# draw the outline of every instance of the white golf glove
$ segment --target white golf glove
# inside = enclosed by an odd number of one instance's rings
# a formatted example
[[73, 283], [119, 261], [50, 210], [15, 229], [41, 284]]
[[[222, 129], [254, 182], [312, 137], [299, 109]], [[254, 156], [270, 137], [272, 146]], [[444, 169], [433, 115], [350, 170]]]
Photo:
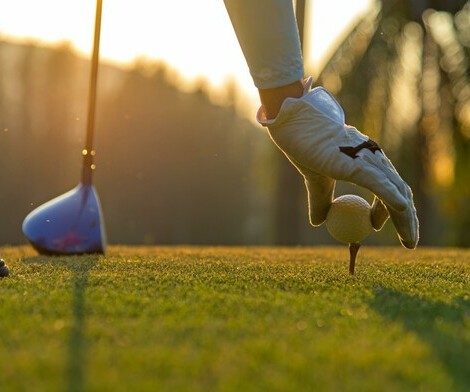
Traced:
[[343, 110], [337, 101], [322, 87], [311, 88], [312, 80], [310, 77], [305, 83], [304, 95], [300, 98], [286, 98], [277, 117], [272, 120], [267, 120], [262, 106], [258, 112], [257, 118], [259, 123], [268, 128], [270, 136], [275, 143], [304, 177], [308, 194], [310, 223], [316, 227], [324, 222], [334, 196], [335, 180], [348, 181], [370, 190], [376, 196], [372, 208], [372, 222], [375, 229], [379, 230], [388, 218], [387, 210], [391, 217], [401, 242], [407, 248], [414, 249], [418, 241], [418, 221], [410, 188], [401, 178], [392, 164], [377, 144], [353, 127], [346, 125]]

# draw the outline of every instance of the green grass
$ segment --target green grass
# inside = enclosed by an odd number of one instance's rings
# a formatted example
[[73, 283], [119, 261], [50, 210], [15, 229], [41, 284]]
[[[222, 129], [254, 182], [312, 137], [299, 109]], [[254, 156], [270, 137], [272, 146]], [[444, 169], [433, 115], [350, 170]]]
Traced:
[[0, 391], [366, 391], [470, 391], [470, 250], [440, 249], [364, 248], [359, 252], [355, 277], [348, 276], [348, 248], [209, 248], [187, 247], [148, 248], [111, 247], [107, 256], [39, 257], [28, 247], [0, 248], [0, 253], [10, 268], [11, 276], [0, 280]]

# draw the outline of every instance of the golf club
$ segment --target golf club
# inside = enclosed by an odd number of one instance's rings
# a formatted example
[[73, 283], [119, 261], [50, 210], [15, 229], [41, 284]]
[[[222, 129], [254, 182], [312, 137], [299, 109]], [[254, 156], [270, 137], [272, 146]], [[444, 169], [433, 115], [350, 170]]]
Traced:
[[22, 228], [25, 235], [35, 249], [41, 254], [54, 254], [58, 255], [100, 253], [104, 254], [106, 249], [106, 238], [103, 217], [98, 195], [92, 183], [92, 175], [95, 168], [94, 160], [95, 154], [93, 146], [99, 54], [102, 6], [102, 0], [97, 0], [95, 22], [93, 48], [91, 65], [86, 143], [82, 153], [83, 158], [81, 182], [78, 186], [38, 207], [27, 215], [23, 222]]

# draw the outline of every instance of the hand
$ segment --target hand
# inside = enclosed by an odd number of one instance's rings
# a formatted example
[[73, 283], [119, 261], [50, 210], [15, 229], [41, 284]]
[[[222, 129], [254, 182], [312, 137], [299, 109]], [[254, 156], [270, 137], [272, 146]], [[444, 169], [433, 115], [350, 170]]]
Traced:
[[278, 115], [274, 120], [266, 120], [262, 107], [258, 113], [258, 121], [267, 127], [272, 139], [304, 177], [309, 197], [309, 209], [310, 221], [314, 226], [323, 224], [334, 196], [335, 180], [348, 181], [370, 190], [379, 200], [374, 201], [372, 221], [380, 228], [384, 221], [384, 204], [391, 217], [401, 242], [407, 248], [415, 248], [418, 241], [418, 223], [411, 190], [402, 179], [390, 161], [376, 143], [353, 127], [345, 125], [343, 110], [336, 100], [324, 89], [320, 87], [310, 90], [311, 80], [309, 79], [306, 84], [304, 95], [300, 98], [286, 98]]

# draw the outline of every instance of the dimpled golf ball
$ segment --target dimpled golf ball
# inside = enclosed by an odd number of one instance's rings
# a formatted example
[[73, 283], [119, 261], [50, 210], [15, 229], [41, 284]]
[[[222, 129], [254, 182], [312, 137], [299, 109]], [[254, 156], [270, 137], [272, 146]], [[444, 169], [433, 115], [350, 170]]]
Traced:
[[347, 194], [336, 198], [332, 203], [326, 219], [326, 227], [331, 236], [338, 241], [346, 243], [358, 243], [365, 239], [372, 230], [371, 217], [371, 206], [367, 201], [357, 195]]

